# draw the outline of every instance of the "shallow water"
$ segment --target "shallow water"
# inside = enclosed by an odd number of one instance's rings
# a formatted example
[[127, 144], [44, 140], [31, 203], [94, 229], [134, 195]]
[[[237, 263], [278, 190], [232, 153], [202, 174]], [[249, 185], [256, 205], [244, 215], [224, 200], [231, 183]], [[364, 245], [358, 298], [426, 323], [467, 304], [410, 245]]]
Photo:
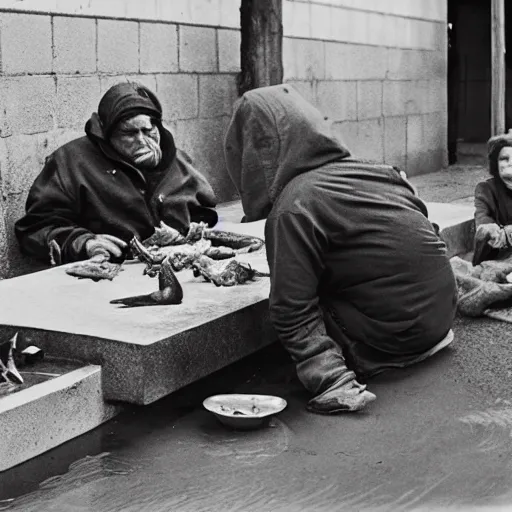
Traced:
[[[368, 385], [379, 399], [364, 413], [333, 417], [312, 415], [303, 410], [307, 396], [294, 376], [293, 368], [281, 348], [274, 346], [146, 408], [133, 408], [104, 426], [45, 455], [0, 476], [0, 510], [31, 512], [232, 511], [301, 511], [512, 510], [512, 404], [500, 397], [490, 399], [472, 388], [453, 363], [453, 353], [451, 348], [414, 368], [381, 376]], [[225, 392], [250, 392], [283, 396], [288, 402], [288, 407], [272, 420], [268, 428], [250, 432], [227, 431], [200, 403], [209, 395]]]

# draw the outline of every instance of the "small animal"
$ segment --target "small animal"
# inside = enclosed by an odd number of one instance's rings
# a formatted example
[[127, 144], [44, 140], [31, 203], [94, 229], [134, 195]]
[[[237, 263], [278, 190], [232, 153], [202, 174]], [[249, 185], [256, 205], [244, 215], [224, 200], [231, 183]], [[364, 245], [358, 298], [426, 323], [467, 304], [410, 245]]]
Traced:
[[122, 298], [110, 301], [111, 304], [120, 304], [126, 307], [134, 307], [147, 306], [166, 305], [181, 304], [183, 297], [183, 290], [172, 268], [169, 256], [159, 264], [154, 264], [143, 272], [151, 277], [158, 275], [159, 283], [159, 289], [151, 294]]

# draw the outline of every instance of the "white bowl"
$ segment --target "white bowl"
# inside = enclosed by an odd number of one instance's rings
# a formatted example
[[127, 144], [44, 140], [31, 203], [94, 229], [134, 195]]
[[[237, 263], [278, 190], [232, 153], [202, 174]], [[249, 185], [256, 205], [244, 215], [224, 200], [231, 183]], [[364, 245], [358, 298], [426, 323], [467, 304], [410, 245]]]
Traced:
[[226, 426], [236, 429], [243, 430], [248, 430], [262, 427], [267, 424], [271, 417], [280, 412], [287, 406], [287, 402], [280, 397], [267, 395], [241, 394], [224, 394], [212, 396], [204, 400], [203, 404], [206, 409], [214, 414], [220, 422]]

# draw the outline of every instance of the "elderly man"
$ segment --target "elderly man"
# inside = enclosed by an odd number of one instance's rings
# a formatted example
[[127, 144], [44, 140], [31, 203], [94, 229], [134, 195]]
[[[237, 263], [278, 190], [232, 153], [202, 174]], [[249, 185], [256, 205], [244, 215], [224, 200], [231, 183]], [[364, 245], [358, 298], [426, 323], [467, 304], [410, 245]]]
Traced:
[[155, 94], [145, 87], [135, 83], [120, 83], [109, 89], [100, 101], [98, 110], [85, 124], [86, 136], [65, 144], [48, 157], [44, 168], [31, 187], [26, 204], [26, 215], [15, 224], [15, 232], [23, 253], [50, 262], [50, 248], [58, 253], [60, 261], [64, 263], [103, 255], [112, 260], [123, 259], [128, 241], [135, 235], [142, 239], [149, 237], [161, 221], [181, 231], [186, 230], [191, 222], [203, 221], [212, 227], [217, 221], [214, 192], [206, 179], [193, 167], [189, 158], [175, 147], [173, 136], [162, 124], [162, 107]]
[[225, 154], [229, 173], [240, 193], [247, 222], [266, 218], [265, 239], [271, 276], [270, 317], [280, 339], [296, 363], [298, 377], [313, 396], [307, 406], [310, 411], [325, 414], [360, 410], [376, 398], [360, 381], [386, 369], [410, 365], [431, 355], [452, 341], [451, 327], [456, 307], [456, 284], [444, 246], [428, 219], [426, 207], [399, 171], [388, 165], [368, 163], [350, 157], [349, 151], [332, 135], [330, 122], [287, 84], [248, 91], [238, 103], [226, 136]]

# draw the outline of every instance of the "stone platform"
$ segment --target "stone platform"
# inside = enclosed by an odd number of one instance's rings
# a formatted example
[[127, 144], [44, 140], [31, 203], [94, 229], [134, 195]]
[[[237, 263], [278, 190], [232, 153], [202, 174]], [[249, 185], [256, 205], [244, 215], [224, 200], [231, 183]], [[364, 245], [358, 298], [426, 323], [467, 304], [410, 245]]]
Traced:
[[[124, 308], [108, 303], [113, 299], [149, 293], [157, 289], [157, 281], [142, 274], [144, 266], [140, 263], [126, 263], [121, 273], [112, 281], [78, 280], [66, 274], [63, 266], [0, 282], [0, 337], [4, 338], [19, 330], [24, 336], [25, 343], [40, 346], [49, 353], [102, 366], [104, 399], [139, 404], [148, 404], [245, 356], [274, 341], [275, 336], [268, 321], [269, 278], [259, 278], [252, 283], [228, 288], [219, 288], [193, 276], [191, 271], [183, 271], [177, 274], [185, 292], [182, 305]], [[439, 224], [451, 255], [467, 252], [473, 212], [469, 206], [429, 203], [430, 220]], [[242, 217], [240, 205], [235, 203], [220, 209], [219, 229], [236, 231], [263, 237], [264, 221], [245, 224], [232, 223]], [[263, 253], [243, 256], [258, 269], [268, 268]]]
[[0, 472], [26, 461], [78, 436], [109, 420], [119, 412], [120, 407], [106, 403], [103, 398], [101, 378], [103, 369], [96, 365], [86, 365], [74, 362], [52, 361], [48, 360], [29, 367], [19, 368], [26, 383], [17, 391], [0, 397], [0, 423], [2, 427], [2, 436], [0, 436]]

